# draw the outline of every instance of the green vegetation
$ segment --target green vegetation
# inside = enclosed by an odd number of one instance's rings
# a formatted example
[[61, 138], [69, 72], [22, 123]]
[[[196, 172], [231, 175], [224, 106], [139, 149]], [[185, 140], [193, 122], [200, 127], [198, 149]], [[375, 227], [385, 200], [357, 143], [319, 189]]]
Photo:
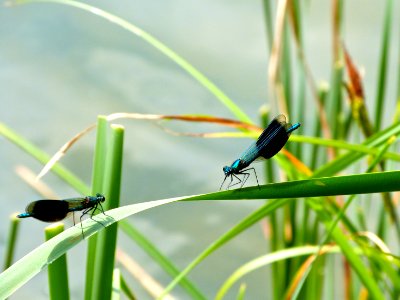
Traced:
[[[264, 2], [264, 12], [270, 59], [268, 69], [269, 87], [273, 103], [286, 109], [290, 119], [306, 125], [311, 117], [305, 103], [310, 94], [318, 113], [312, 118], [318, 121], [306, 127], [311, 136], [293, 135], [285, 149], [264, 165], [268, 183], [258, 186], [193, 196], [166, 199], [123, 206], [119, 205], [123, 158], [124, 127], [114, 124], [116, 116], [99, 116], [96, 128], [97, 137], [94, 153], [92, 187], [88, 186], [77, 176], [58, 162], [50, 169], [80, 194], [87, 195], [103, 192], [108, 200], [105, 205], [106, 214], [95, 215], [97, 223], [89, 218], [83, 222], [84, 235], [89, 238], [86, 274], [85, 299], [117, 299], [121, 293], [130, 299], [135, 299], [135, 293], [115, 264], [118, 239], [117, 233], [119, 229], [150, 256], [170, 277], [170, 283], [160, 290], [153, 285], [148, 294], [160, 299], [172, 295], [178, 284], [190, 299], [207, 299], [206, 294], [187, 277], [193, 269], [208, 257], [245, 231], [264, 220], [266, 244], [271, 250], [241, 266], [220, 283], [220, 289], [215, 292], [215, 299], [247, 299], [246, 275], [262, 268], [271, 270], [268, 282], [268, 299], [332, 299], [339, 296], [348, 299], [400, 299], [400, 258], [397, 254], [400, 248], [389, 248], [390, 240], [400, 245], [400, 222], [397, 209], [400, 173], [395, 168], [400, 156], [393, 148], [400, 131], [398, 107], [390, 107], [394, 114], [384, 118], [384, 108], [388, 103], [388, 65], [397, 64], [399, 68], [396, 82], [400, 82], [400, 62], [391, 62], [389, 54], [393, 23], [394, 3], [388, 0], [382, 25], [383, 31], [380, 52], [374, 107], [367, 107], [362, 76], [342, 35], [344, 7], [343, 1], [332, 1], [332, 35], [333, 55], [330, 84], [316, 84], [306, 53], [305, 5], [310, 4], [294, 1]], [[257, 199], [264, 202], [262, 206], [255, 210], [209, 245], [182, 271], [143, 234], [125, 218], [155, 207], [183, 201], [200, 201], [204, 205], [216, 200], [237, 202]], [[11, 231], [5, 266], [9, 268], [0, 274], [0, 299], [8, 297], [48, 265], [50, 296], [59, 299], [55, 292], [68, 289], [66, 259], [67, 251], [82, 241], [81, 226], [76, 226], [60, 232], [11, 266], [17, 231], [16, 227]], [[67, 0], [16, 0], [17, 4], [44, 2], [70, 6], [89, 12], [114, 23], [145, 41], [182, 68], [220, 101], [239, 122], [232, 122], [212, 116], [118, 116], [122, 118], [138, 118], [180, 120], [194, 122], [210, 122], [239, 129], [237, 136], [256, 136], [260, 133], [252, 126], [249, 118], [226, 94], [186, 60], [150, 34], [125, 20], [84, 3]], [[41, 163], [45, 164], [51, 159], [47, 154], [4, 124], [0, 123], [0, 134]], [[264, 126], [272, 116], [265, 109], [259, 118]], [[376, 220], [376, 229], [367, 222], [372, 214]], [[382, 127], [385, 119], [394, 120], [390, 126]], [[304, 151], [302, 145], [312, 145], [311, 151]], [[369, 198], [360, 200], [362, 194], [374, 194]], [[363, 136], [361, 144], [358, 139], [353, 136]], [[400, 101], [400, 87], [396, 96]], [[278, 180], [278, 165], [281, 176]]]

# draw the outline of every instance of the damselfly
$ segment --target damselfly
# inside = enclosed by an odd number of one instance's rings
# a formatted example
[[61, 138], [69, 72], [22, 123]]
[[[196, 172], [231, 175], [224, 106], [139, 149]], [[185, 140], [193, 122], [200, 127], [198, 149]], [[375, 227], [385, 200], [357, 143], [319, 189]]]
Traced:
[[[256, 177], [257, 183], [259, 186], [257, 175], [254, 168], [247, 168], [253, 161], [259, 158], [269, 159], [279, 152], [286, 143], [291, 133], [292, 132], [300, 127], [300, 122], [293, 125], [286, 122], [286, 117], [281, 114], [274, 118], [265, 130], [261, 134], [255, 142], [249, 146], [247, 150], [242, 153], [239, 158], [234, 161], [231, 165], [223, 167], [225, 177], [221, 185], [220, 191], [226, 179], [230, 176], [231, 180], [227, 187], [227, 189], [237, 184], [241, 184], [242, 188], [250, 174], [248, 171], [253, 170]], [[239, 182], [233, 183], [233, 177], [235, 177]], [[244, 175], [241, 180], [238, 175]]]
[[[82, 223], [82, 218], [85, 214], [89, 214], [91, 219], [103, 226], [105, 226], [100, 222], [93, 219], [94, 212], [98, 207], [102, 213], [105, 214], [101, 203], [105, 201], [105, 197], [101, 194], [97, 193], [96, 196], [88, 196], [84, 197], [72, 198], [60, 200], [38, 200], [30, 203], [26, 208], [24, 213], [17, 215], [18, 218], [23, 218], [32, 217], [41, 221], [48, 222], [54, 222], [63, 220], [70, 212], [82, 211], [82, 216], [81, 214], [80, 220]], [[82, 226], [82, 236], [84, 237]]]

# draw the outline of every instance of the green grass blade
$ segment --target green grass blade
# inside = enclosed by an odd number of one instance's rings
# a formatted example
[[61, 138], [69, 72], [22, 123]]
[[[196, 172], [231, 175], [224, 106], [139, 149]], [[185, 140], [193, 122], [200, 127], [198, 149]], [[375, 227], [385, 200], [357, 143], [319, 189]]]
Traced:
[[343, 117], [342, 112], [342, 99], [343, 77], [343, 63], [339, 57], [340, 60], [335, 62], [334, 63], [333, 69], [331, 77], [331, 87], [329, 91], [330, 96], [328, 101], [332, 106], [332, 111], [331, 116], [333, 116], [332, 124], [333, 132], [333, 136], [336, 138], [343, 138], [345, 132], [341, 132], [341, 128], [343, 128], [343, 121], [341, 117]]
[[292, 109], [292, 100], [293, 96], [292, 94], [293, 88], [292, 83], [293, 63], [291, 57], [291, 48], [289, 32], [289, 27], [288, 22], [285, 22], [283, 33], [282, 57], [282, 61], [280, 62], [281, 66], [281, 71], [279, 74], [282, 87], [284, 95], [282, 100], [285, 100], [285, 103], [281, 103], [282, 106], [287, 108], [288, 115], [291, 115]]
[[268, 50], [270, 51], [272, 47], [273, 39], [273, 34], [274, 30], [273, 25], [272, 19], [273, 21], [272, 5], [271, 1], [267, 0], [263, 0], [263, 5], [264, 17], [265, 25], [267, 36], [267, 40]]
[[376, 130], [380, 129], [381, 125], [384, 103], [385, 92], [387, 81], [387, 71], [389, 55], [390, 45], [391, 40], [390, 37], [392, 24], [393, 4], [393, 0], [387, 0], [384, 20], [383, 31], [381, 46], [381, 53], [380, 57], [378, 81], [377, 86], [375, 104], [375, 126]]
[[185, 201], [198, 200], [217, 200], [262, 199], [303, 198], [330, 196], [391, 192], [400, 190], [399, 180], [400, 176], [400, 171], [389, 171], [383, 172], [330, 177], [325, 177], [270, 184], [238, 189], [195, 196], [185, 199]]
[[[98, 222], [89, 219], [82, 223], [84, 234], [86, 238], [104, 228], [99, 222], [107, 226], [131, 215], [150, 208], [180, 200], [192, 201], [197, 200], [255, 199], [282, 198], [269, 203], [261, 213], [261, 217], [290, 201], [286, 197], [302, 198], [307, 197], [316, 197], [330, 195], [381, 192], [394, 191], [399, 190], [398, 183], [400, 171], [367, 174], [344, 176], [329, 178], [320, 178], [273, 184], [257, 187], [192, 196], [184, 198], [176, 198], [129, 205], [111, 210], [106, 212], [107, 216], [100, 214], [96, 215]], [[80, 242], [82, 237], [81, 228], [72, 227], [45, 243], [0, 274], [0, 299], [7, 297], [51, 262]], [[376, 288], [376, 283], [372, 282], [361, 261], [348, 243], [347, 239], [339, 230], [334, 230], [332, 235], [361, 279], [373, 296], [381, 300], [380, 293]], [[249, 224], [252, 220], [247, 223], [241, 223], [239, 228], [225, 236], [223, 240], [210, 247], [208, 252], [204, 254], [206, 256], [222, 244], [235, 236]], [[320, 204], [320, 218], [330, 228], [330, 218], [324, 210], [324, 206]], [[254, 214], [253, 219], [258, 218]]]
[[[357, 194], [361, 189], [361, 193], [367, 192], [362, 185], [361, 182], [368, 184], [377, 192], [388, 191], [385, 189], [394, 190], [399, 190], [397, 183], [400, 175], [400, 171], [335, 177], [296, 181], [282, 183], [270, 184], [258, 187], [244, 188], [240, 189], [190, 197], [184, 200], [208, 200], [263, 199], [280, 199], [270, 202], [247, 217], [241, 222], [226, 233], [213, 243], [191, 262], [166, 288], [163, 293], [164, 295], [171, 291], [177, 284], [182, 279], [197, 265], [214, 251], [219, 248], [241, 232], [280, 207], [288, 203], [290, 197], [296, 198], [326, 196], [338, 195], [339, 190], [345, 194]], [[335, 232], [334, 238], [338, 238], [341, 244], [346, 249], [345, 254], [349, 256], [355, 263], [360, 273], [365, 272], [344, 239], [339, 232]], [[364, 280], [369, 284], [374, 285], [362, 274]], [[385, 188], [380, 184], [384, 182], [389, 183]], [[376, 291], [375, 286], [370, 289]], [[297, 195], [291, 194], [292, 191]]]
[[5, 256], [4, 266], [3, 270], [7, 269], [13, 262], [14, 252], [15, 252], [16, 238], [17, 240], [19, 226], [21, 219], [16, 217], [17, 214], [13, 214], [10, 218], [10, 227], [7, 241], [6, 245]]
[[[351, 266], [352, 270], [356, 273], [358, 277], [368, 291], [368, 292], [373, 299], [379, 299], [384, 300], [385, 298], [378, 284], [373, 277], [370, 269], [366, 267], [359, 255], [355, 250], [348, 238], [338, 227], [334, 227], [331, 233], [332, 237], [335, 242], [340, 248], [347, 261]], [[334, 221], [332, 216], [325, 210], [323, 201], [319, 201], [319, 205], [313, 207], [319, 207], [315, 211], [318, 215], [318, 217], [324, 224], [327, 230], [331, 228]]]
[[19, 4], [44, 2], [45, 3], [53, 3], [71, 6], [84, 10], [97, 15], [115, 24], [141, 38], [178, 65], [196, 80], [211, 93], [227, 108], [232, 112], [235, 117], [241, 121], [248, 123], [252, 123], [250, 118], [219, 88], [197, 69], [186, 60], [156, 38], [142, 29], [123, 19], [98, 8], [81, 2], [69, 0], [16, 0], [15, 3]]
[[[55, 260], [82, 241], [82, 232], [80, 226], [73, 226], [38, 247], [22, 258], [2, 273], [0, 275], [0, 299], [5, 299], [14, 293], [14, 292]], [[115, 222], [142, 211], [179, 200], [183, 198], [173, 198], [171, 199], [153, 201], [131, 205], [119, 208], [106, 212], [107, 216], [99, 214], [94, 217], [99, 222], [89, 219], [82, 222], [82, 226], [85, 237], [89, 237], [105, 228], [97, 222], [101, 223], [105, 226], [108, 226]]]
[[[66, 181], [71, 184], [78, 183], [78, 184], [71, 185], [85, 195], [94, 194], [103, 190], [102, 185], [103, 179], [102, 174], [104, 173], [102, 163], [104, 164], [105, 158], [105, 154], [97, 155], [101, 152], [106, 151], [108, 123], [104, 117], [99, 117], [97, 127], [97, 136], [94, 162], [93, 181], [93, 193], [89, 193], [89, 188], [74, 175], [58, 163], [50, 170]], [[50, 156], [43, 152], [28, 141], [4, 125], [0, 123], [0, 133], [18, 146], [23, 150], [35, 158], [40, 162], [44, 164], [50, 159]], [[96, 238], [97, 236], [95, 235], [89, 238], [89, 242], [87, 260], [87, 266], [85, 292], [85, 299], [91, 299], [94, 266]], [[150, 249], [145, 246], [152, 244], [142, 235], [141, 242], [138, 244], [146, 250]], [[167, 261], [160, 264], [164, 268], [164, 263], [168, 263]], [[203, 297], [198, 291], [197, 293], [201, 296], [199, 298]], [[97, 164], [99, 160], [101, 163]], [[120, 222], [123, 224], [124, 220]]]
[[[65, 253], [59, 257], [53, 262], [48, 265], [49, 293], [50, 299], [55, 300], [69, 300], [68, 274], [67, 265], [67, 258]], [[46, 241], [48, 241], [64, 231], [64, 223], [55, 223], [45, 228], [45, 233]]]
[[[27, 140], [22, 137], [2, 123], [0, 123], [0, 135], [2, 135], [17, 146], [29, 154], [41, 163], [45, 164], [49, 161], [51, 157], [42, 151], [34, 145]], [[90, 190], [87, 185], [59, 163], [57, 163], [53, 166], [52, 171], [66, 182], [71, 186], [84, 195], [90, 195]]]
[[[173, 278], [177, 276], [181, 271], [171, 263], [169, 259], [162, 254], [154, 245], [131, 224], [127, 221], [125, 222], [120, 222], [119, 227], [121, 229], [145, 251], [152, 259], [160, 265], [165, 272], [169, 274]], [[190, 295], [191, 299], [203, 299], [207, 298], [193, 285], [193, 283], [186, 278], [183, 278], [179, 283], [182, 288]]]
[[[290, 136], [289, 144], [292, 142], [297, 143], [307, 143], [315, 145], [334, 148], [342, 150], [348, 150], [352, 152], [347, 154], [358, 154], [360, 158], [366, 155], [377, 155], [380, 151], [378, 147], [386, 141], [392, 135], [400, 135], [400, 128], [399, 124], [392, 125], [392, 126], [385, 130], [385, 132], [382, 131], [378, 134], [374, 135], [374, 139], [369, 139], [361, 144], [355, 144], [340, 140], [329, 139], [312, 136], [297, 135], [295, 134]], [[258, 136], [256, 132], [250, 132], [246, 133], [240, 132], [232, 132], [226, 133], [226, 137], [243, 138], [257, 138]], [[393, 152], [388, 152], [384, 154], [384, 158], [396, 161], [400, 161], [400, 154]], [[337, 158], [342, 165], [341, 159], [346, 158], [346, 163], [349, 159], [346, 154]], [[336, 164], [332, 162], [329, 164]], [[277, 155], [280, 156], [279, 152]]]
[[[337, 215], [337, 216], [333, 223], [331, 229], [328, 230], [326, 236], [321, 244], [321, 247], [329, 240], [330, 236], [330, 234], [333, 229], [341, 219], [343, 219], [344, 214], [346, 211], [348, 207], [354, 199], [356, 195], [351, 195]], [[366, 172], [371, 173], [374, 169], [381, 161], [385, 152], [386, 152], [392, 143], [394, 139], [390, 139], [390, 141], [383, 146], [378, 155], [371, 163], [368, 168]]]
[[[380, 141], [379, 145], [369, 146], [365, 144], [353, 144], [343, 141], [339, 140], [327, 139], [315, 137], [294, 135], [290, 137], [291, 142], [306, 143], [327, 147], [330, 147], [342, 150], [348, 150], [353, 153], [357, 153], [360, 155], [377, 155], [380, 151], [378, 146], [384, 142]], [[393, 152], [386, 152], [383, 157], [389, 159], [396, 161], [400, 161], [400, 154]], [[341, 156], [345, 158], [345, 155]]]
[[[319, 245], [319, 250], [323, 249], [322, 248], [329, 240], [333, 231], [336, 227], [339, 222], [345, 218], [345, 213], [350, 205], [353, 201], [357, 195], [351, 195], [344, 205], [336, 215], [330, 226], [327, 230], [325, 235], [322, 239], [321, 243]], [[392, 143], [393, 143], [394, 139], [390, 139], [382, 148], [380, 152], [376, 158], [371, 163], [367, 170], [367, 174], [368, 173], [372, 172], [375, 167], [380, 163], [382, 159], [384, 154], [388, 149]], [[297, 285], [296, 289], [296, 293], [299, 293], [305, 281], [305, 277], [310, 273], [312, 265], [318, 264], [319, 260], [316, 258], [313, 263], [308, 266], [308, 269], [303, 276], [304, 277], [301, 283]], [[320, 251], [317, 252], [320, 253]]]
[[238, 294], [236, 298], [236, 300], [244, 300], [245, 298], [245, 296], [247, 288], [245, 284], [241, 284], [239, 288]]
[[[114, 266], [117, 237], [117, 223], [114, 223], [99, 234], [97, 239], [95, 265], [94, 266], [95, 270], [93, 275], [93, 288], [92, 299], [110, 299], [112, 292], [112, 281]], [[122, 171], [123, 142], [124, 132], [123, 126], [115, 125], [111, 125], [110, 143], [105, 163], [106, 165], [103, 183], [105, 194], [108, 199], [104, 206], [109, 209], [117, 208], [119, 205], [120, 190]]]
[[135, 300], [137, 299], [132, 291], [128, 285], [126, 281], [122, 275], [121, 273], [120, 276], [120, 282], [121, 288], [125, 295], [127, 299], [131, 300]]
[[233, 227], [215, 241], [203, 251], [177, 276], [174, 279], [165, 289], [159, 299], [170, 292], [182, 279], [202, 261], [206, 258], [212, 253], [242, 232], [246, 229], [253, 225], [261, 219], [270, 214], [274, 212], [279, 208], [287, 204], [291, 199], [279, 199], [270, 201], [265, 205], [258, 209], [254, 212], [245, 218], [238, 224]]
[[121, 282], [120, 277], [121, 279], [121, 273], [119, 269], [117, 268], [115, 268], [113, 272], [113, 275], [112, 280], [113, 278], [112, 285], [112, 293], [110, 299], [113, 300], [120, 300], [121, 298]]
[[107, 136], [108, 134], [109, 124], [105, 116], [99, 116], [97, 122], [97, 127], [96, 142], [95, 146], [93, 162], [92, 181], [92, 195], [95, 195], [96, 193], [100, 193], [104, 190], [103, 185], [104, 182], [105, 164], [107, 152], [108, 140]]
[[[358, 152], [350, 152], [350, 153], [342, 155], [328, 163], [323, 166], [316, 171], [315, 171], [313, 176], [317, 177], [322, 176], [327, 176], [335, 174], [341, 171], [366, 155]], [[392, 135], [396, 136], [400, 134], [400, 123], [397, 123], [375, 134], [362, 143], [363, 146], [372, 147], [376, 147], [381, 145], [387, 141]]]
[[393, 119], [396, 121], [398, 121], [400, 116], [400, 47], [398, 47], [398, 51], [397, 56], [398, 60], [397, 65], [397, 84], [396, 101], [397, 99], [396, 111]]
[[[223, 299], [230, 288], [245, 275], [250, 273], [258, 269], [277, 262], [291, 258], [308, 255], [316, 254], [319, 250], [319, 246], [303, 246], [301, 247], [289, 248], [271, 253], [252, 260], [239, 268], [224, 282], [218, 291], [215, 300], [219, 300]], [[328, 251], [328, 253], [339, 253], [340, 251], [339, 247], [331, 247]]]
[[[103, 193], [103, 175], [105, 172], [105, 164], [107, 148], [107, 134], [109, 126], [105, 116], [99, 116], [97, 122], [96, 142], [95, 147], [93, 163], [92, 182], [92, 195], [95, 195], [97, 193]], [[97, 235], [93, 235], [88, 241], [86, 268], [85, 300], [91, 300], [92, 295], [94, 280], [94, 275], [96, 255]]]

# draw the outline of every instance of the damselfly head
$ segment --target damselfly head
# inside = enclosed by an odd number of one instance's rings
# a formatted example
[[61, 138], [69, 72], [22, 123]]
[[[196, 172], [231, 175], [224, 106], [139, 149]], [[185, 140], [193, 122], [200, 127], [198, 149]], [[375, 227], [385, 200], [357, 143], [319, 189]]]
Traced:
[[97, 201], [102, 202], [106, 201], [105, 200], [105, 196], [99, 193], [96, 194]]
[[233, 171], [233, 169], [229, 166], [224, 166], [223, 169], [223, 171], [226, 176], [230, 175]]

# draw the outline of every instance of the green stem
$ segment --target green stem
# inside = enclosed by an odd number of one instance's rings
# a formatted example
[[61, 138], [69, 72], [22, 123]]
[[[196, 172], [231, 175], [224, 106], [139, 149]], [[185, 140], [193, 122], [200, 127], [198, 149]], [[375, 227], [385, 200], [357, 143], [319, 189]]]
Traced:
[[[117, 237], [117, 223], [114, 223], [98, 234], [98, 237], [96, 251], [96, 260], [93, 281], [93, 288], [92, 299], [108, 299], [111, 297], [112, 289], [112, 279], [114, 267], [114, 261]], [[119, 207], [120, 190], [122, 171], [122, 166], [123, 144], [124, 130], [122, 126], [116, 125], [111, 125], [111, 133], [110, 142], [107, 153], [106, 161], [106, 165], [104, 177], [104, 188], [107, 199], [104, 209], [107, 210]]]
[[[68, 276], [67, 263], [67, 258], [65, 253], [56, 260], [48, 265], [49, 292], [51, 300], [68, 300], [69, 298]], [[45, 228], [45, 236], [47, 241], [64, 231], [64, 223], [55, 223]]]
[[16, 214], [13, 214], [10, 218], [10, 224], [11, 224], [8, 236], [8, 240], [6, 246], [5, 257], [4, 266], [4, 270], [8, 268], [13, 263], [13, 259], [15, 251], [16, 239], [17, 238], [20, 221], [20, 219], [16, 217]]
[[389, 54], [391, 40], [390, 39], [391, 29], [393, 10], [393, 0], [388, 0], [386, 6], [384, 21], [383, 32], [381, 46], [381, 51], [379, 67], [378, 83], [376, 93], [376, 97], [375, 104], [376, 102], [375, 115], [375, 129], [378, 130], [380, 129], [384, 104], [385, 90], [387, 82], [386, 78], [387, 74], [387, 70]]
[[[107, 137], [108, 123], [105, 116], [99, 116], [97, 124], [97, 132], [93, 163], [92, 184], [92, 195], [95, 195], [97, 193], [103, 193], [103, 179], [105, 164], [104, 164], [106, 155], [107, 145]], [[86, 269], [85, 300], [90, 300], [92, 296], [95, 260], [96, 256], [97, 235], [93, 235], [88, 242]]]

